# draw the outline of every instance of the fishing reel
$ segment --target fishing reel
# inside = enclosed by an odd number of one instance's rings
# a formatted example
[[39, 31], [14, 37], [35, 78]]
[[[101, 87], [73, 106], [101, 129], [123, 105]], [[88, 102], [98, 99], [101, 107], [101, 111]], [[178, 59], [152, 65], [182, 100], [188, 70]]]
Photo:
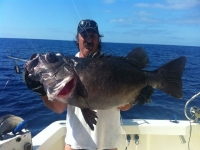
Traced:
[[199, 108], [195, 106], [194, 106], [190, 108], [190, 111], [191, 115], [195, 117], [195, 121], [193, 121], [197, 123], [199, 118], [200, 118], [200, 108]]
[[[185, 107], [184, 112], [187, 119], [190, 120], [195, 121], [193, 122], [198, 123], [198, 119], [200, 118], [200, 108], [199, 108], [195, 106], [194, 106], [190, 108], [190, 112], [192, 116], [190, 117], [188, 117], [187, 112], [187, 108], [188, 104], [198, 96], [200, 95], [200, 92], [196, 94], [191, 98], [187, 101]], [[193, 118], [195, 119], [192, 119]]]
[[[20, 74], [21, 72], [20, 68], [16, 61], [15, 62], [14, 70], [16, 74]], [[24, 59], [23, 59], [11, 56], [8, 56], [8, 58], [15, 60], [19, 60], [25, 62], [29, 61]]]

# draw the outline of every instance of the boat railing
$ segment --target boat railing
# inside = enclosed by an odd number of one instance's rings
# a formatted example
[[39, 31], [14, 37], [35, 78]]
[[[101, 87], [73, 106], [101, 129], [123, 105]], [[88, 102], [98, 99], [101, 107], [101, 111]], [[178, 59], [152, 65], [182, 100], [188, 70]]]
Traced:
[[190, 118], [187, 114], [187, 110], [188, 104], [200, 95], [200, 92], [198, 93], [193, 96], [186, 102], [184, 110], [185, 115], [187, 119], [196, 123], [197, 123], [199, 118], [200, 118], [200, 108], [196, 107], [198, 106], [193, 106], [190, 108], [190, 112], [192, 116]]

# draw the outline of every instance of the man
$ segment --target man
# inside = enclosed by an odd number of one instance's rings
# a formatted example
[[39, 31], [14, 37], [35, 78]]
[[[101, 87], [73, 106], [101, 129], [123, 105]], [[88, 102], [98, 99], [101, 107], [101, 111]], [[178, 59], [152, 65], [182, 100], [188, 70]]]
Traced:
[[[133, 104], [129, 104], [122, 106], [118, 108], [114, 108], [107, 110], [96, 110], [98, 118], [97, 123], [93, 132], [89, 127], [85, 121], [82, 114], [80, 108], [76, 107], [62, 103], [56, 100], [49, 101], [45, 91], [42, 84], [35, 81], [31, 81], [28, 77], [27, 71], [25, 69], [24, 74], [24, 79], [26, 84], [28, 88], [36, 92], [42, 97], [43, 101], [48, 108], [60, 114], [67, 108], [67, 113], [66, 122], [67, 132], [65, 140], [66, 145], [65, 146], [65, 150], [84, 149], [90, 150], [99, 149], [104, 149], [117, 150], [117, 148], [121, 142], [121, 137], [122, 137], [121, 133], [120, 118], [120, 110], [127, 110], [131, 108]], [[102, 37], [99, 33], [98, 26], [96, 22], [92, 20], [86, 19], [88, 20], [83, 20], [79, 22], [77, 30], [76, 43], [79, 51], [76, 55], [76, 57], [84, 58], [91, 54], [95, 53], [95, 52], [100, 54], [101, 48], [101, 37]], [[144, 97], [140, 98], [144, 100]], [[144, 101], [147, 102], [146, 98]]]

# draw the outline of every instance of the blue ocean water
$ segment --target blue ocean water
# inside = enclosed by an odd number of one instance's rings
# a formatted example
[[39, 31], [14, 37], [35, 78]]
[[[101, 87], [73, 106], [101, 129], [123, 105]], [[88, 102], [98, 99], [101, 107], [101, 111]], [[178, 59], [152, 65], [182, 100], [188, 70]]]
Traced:
[[[72, 41], [46, 40], [24, 39], [12, 39], [0, 38], [0, 53], [1, 51], [0, 60], [0, 116], [7, 114], [13, 114], [19, 116], [28, 121], [28, 129], [32, 132], [32, 136], [34, 136], [52, 122], [66, 118], [66, 111], [62, 114], [57, 114], [47, 108], [43, 103], [40, 97], [36, 94], [29, 90], [27, 88], [23, 82], [21, 74], [15, 74], [14, 69], [15, 62], [19, 65], [22, 71], [24, 62], [11, 60], [8, 56], [12, 56], [27, 59], [34, 53], [43, 53], [52, 51], [55, 52], [61, 52], [66, 55], [75, 55], [78, 51], [74, 42]], [[182, 78], [184, 95], [183, 99], [175, 99], [160, 91], [156, 90], [151, 103], [144, 105], [137, 105], [128, 111], [122, 112], [121, 113], [123, 119], [129, 119], [133, 118], [138, 119], [165, 119], [169, 120], [174, 119], [174, 113], [180, 120], [186, 120], [184, 113], [184, 107], [187, 100], [200, 91], [200, 52], [200, 47], [182, 46], [159, 45], [139, 44], [108, 43], [102, 42], [102, 51], [113, 55], [124, 56], [134, 48], [137, 47], [143, 47], [147, 52], [150, 60], [150, 64], [148, 70], [153, 70], [165, 63], [180, 56], [187, 56], [187, 61], [184, 73]], [[200, 107], [200, 98], [197, 97], [189, 106], [189, 108], [194, 105]]]

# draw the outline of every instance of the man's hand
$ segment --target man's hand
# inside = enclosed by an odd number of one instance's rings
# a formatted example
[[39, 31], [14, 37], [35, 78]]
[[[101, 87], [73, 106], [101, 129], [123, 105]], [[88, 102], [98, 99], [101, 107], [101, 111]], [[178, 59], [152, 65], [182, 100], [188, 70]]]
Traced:
[[29, 73], [28, 72], [25, 67], [22, 75], [23, 77], [23, 79], [27, 87], [31, 90], [35, 92], [40, 96], [45, 96], [46, 94], [45, 90], [44, 89], [43, 84], [42, 84], [38, 81], [31, 80], [28, 76]]
[[126, 111], [130, 109], [130, 108], [134, 106], [131, 104], [127, 104], [125, 105], [117, 107], [122, 111]]

